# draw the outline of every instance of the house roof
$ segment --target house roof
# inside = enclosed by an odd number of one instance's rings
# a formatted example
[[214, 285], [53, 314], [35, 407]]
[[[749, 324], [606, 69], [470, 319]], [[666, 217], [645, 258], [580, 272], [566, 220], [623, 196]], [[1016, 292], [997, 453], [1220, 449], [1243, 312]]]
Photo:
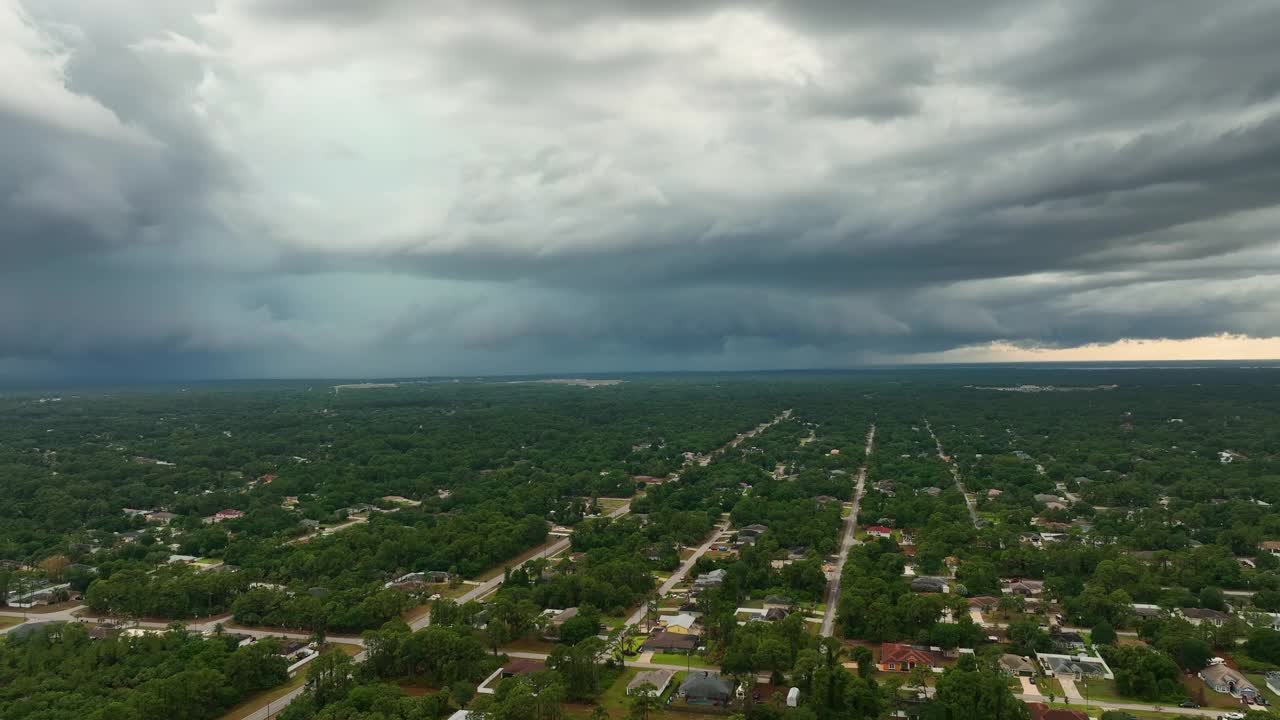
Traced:
[[903, 644], [891, 643], [886, 643], [881, 646], [880, 662], [885, 664], [890, 663], [899, 663], [908, 662], [919, 665], [932, 666], [936, 665], [936, 657], [927, 649]]
[[679, 627], [687, 629], [691, 628], [696, 622], [696, 618], [692, 615], [687, 613], [682, 613], [674, 615], [665, 615], [659, 617], [659, 622], [669, 627]]
[[579, 612], [579, 608], [575, 607], [571, 607], [558, 613], [551, 621], [553, 625], [561, 625], [567, 621], [577, 616]]
[[509, 661], [502, 669], [503, 674], [509, 676], [519, 676], [528, 674], [542, 670], [545, 666], [544, 662], [540, 660], [521, 658], [516, 658]]
[[659, 694], [663, 691], [669, 683], [674, 675], [674, 671], [660, 669], [654, 670], [642, 671], [636, 674], [628, 684], [626, 689], [627, 693], [631, 693], [644, 684], [648, 683], [654, 686]]
[[784, 604], [789, 605], [793, 602], [790, 597], [774, 594], [770, 594], [765, 597], [764, 602], [767, 604]]
[[1101, 659], [1082, 655], [1078, 656], [1062, 655], [1043, 653], [1038, 653], [1037, 656], [1041, 663], [1055, 674], [1076, 674], [1106, 677], [1110, 675], [1109, 670]]
[[666, 632], [665, 631], [653, 635], [643, 643], [642, 649], [649, 650], [692, 650], [697, 647], [699, 640], [697, 635]]
[[689, 697], [725, 699], [733, 694], [733, 687], [729, 682], [708, 671], [703, 671], [699, 674], [695, 673], [690, 675], [681, 684], [679, 689], [682, 694]]
[[999, 662], [1005, 668], [1014, 672], [1035, 672], [1036, 668], [1029, 658], [1009, 653], [1002, 655]]
[[945, 579], [936, 577], [922, 576], [914, 579], [911, 583], [911, 590], [919, 592], [942, 592], [947, 586], [947, 582]]
[[788, 616], [788, 612], [786, 610], [779, 608], [771, 608], [765, 612], [764, 617], [765, 621], [775, 621], [784, 619]]
[[1225, 685], [1229, 682], [1234, 683], [1237, 689], [1251, 689], [1256, 690], [1255, 686], [1241, 673], [1223, 664], [1209, 665], [1198, 673], [1202, 678], [1213, 685]]
[[890, 534], [893, 532], [890, 528], [880, 525], [876, 525], [866, 528], [868, 533], [877, 534]]
[[969, 599], [969, 606], [977, 608], [988, 608], [998, 605], [1000, 599], [990, 596], [976, 596]]
[[1225, 620], [1229, 618], [1229, 614], [1214, 610], [1205, 608], [1184, 608], [1180, 610], [1185, 617], [1206, 620]]

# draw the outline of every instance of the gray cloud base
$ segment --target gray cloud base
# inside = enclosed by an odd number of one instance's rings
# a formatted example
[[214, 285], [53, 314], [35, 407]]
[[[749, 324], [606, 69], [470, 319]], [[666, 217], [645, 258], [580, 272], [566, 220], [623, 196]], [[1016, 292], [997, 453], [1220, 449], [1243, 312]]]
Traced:
[[1280, 55], [1270, 29], [1280, 25], [1280, 7], [1262, 2], [1211, 8], [1201, 3], [495, 2], [305, 2], [262, 0], [122, 4], [110, 11], [64, 0], [26, 5], [0, 1], [0, 59], [21, 72], [0, 98], [0, 376], [158, 378], [837, 366], [1000, 341], [1029, 346], [1067, 347], [1130, 338], [1190, 338], [1224, 332], [1280, 336]]

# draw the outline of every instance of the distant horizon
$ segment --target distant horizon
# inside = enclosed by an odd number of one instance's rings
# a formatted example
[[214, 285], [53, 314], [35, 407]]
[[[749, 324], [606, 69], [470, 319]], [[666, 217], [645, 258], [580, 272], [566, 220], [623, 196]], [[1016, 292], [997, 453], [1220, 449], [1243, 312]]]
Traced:
[[863, 372], [953, 370], [996, 370], [1000, 369], [1031, 370], [1131, 371], [1138, 370], [1259, 370], [1280, 369], [1280, 358], [1265, 360], [1204, 359], [1200, 360], [1064, 361], [941, 362], [931, 363], [884, 363], [845, 367], [809, 368], [789, 368], [653, 370], [511, 373], [470, 375], [426, 374], [422, 375], [350, 376], [274, 376], [176, 379], [94, 378], [55, 380], [16, 380], [0, 378], [0, 390], [55, 390], [63, 388], [189, 386], [245, 383], [424, 384], [438, 384], [473, 381], [492, 381], [496, 384], [514, 381], [575, 379], [619, 379], [652, 377], [715, 376], [853, 374]]

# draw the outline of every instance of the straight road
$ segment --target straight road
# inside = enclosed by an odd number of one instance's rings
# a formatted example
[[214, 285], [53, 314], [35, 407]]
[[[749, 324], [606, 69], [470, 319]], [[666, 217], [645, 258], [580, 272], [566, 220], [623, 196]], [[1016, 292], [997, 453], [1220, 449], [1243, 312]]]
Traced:
[[927, 418], [925, 422], [927, 430], [935, 443], [938, 457], [947, 463], [956, 486], [962, 494], [974, 527], [978, 527], [975, 503], [961, 481], [958, 465], [946, 455], [940, 441], [934, 432]]
[[[835, 616], [839, 598], [842, 573], [849, 552], [855, 541], [858, 512], [863, 495], [867, 469], [865, 462], [859, 470], [850, 515], [845, 520], [843, 537], [836, 564], [824, 595], [826, 610], [821, 624], [820, 635], [825, 638], [833, 635]], [[872, 451], [876, 426], [873, 422], [868, 433], [865, 448], [865, 456], [869, 457]]]
[[[728, 529], [729, 520], [725, 519], [714, 529], [705, 543], [701, 546], [688, 558], [680, 566], [666, 581], [661, 584], [657, 591], [657, 597], [662, 598], [686, 577], [698, 560], [715, 545], [720, 535]], [[644, 618], [644, 607], [642, 606], [626, 620], [624, 625], [628, 627], [636, 625]]]

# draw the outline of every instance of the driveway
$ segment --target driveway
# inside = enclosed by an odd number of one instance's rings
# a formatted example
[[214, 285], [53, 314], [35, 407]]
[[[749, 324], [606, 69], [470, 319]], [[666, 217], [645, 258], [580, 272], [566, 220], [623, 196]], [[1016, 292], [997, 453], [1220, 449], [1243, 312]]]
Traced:
[[1033, 681], [1029, 678], [1019, 676], [1019, 680], [1021, 684], [1023, 694], [1027, 696], [1040, 696], [1040, 690], [1035, 685]]

